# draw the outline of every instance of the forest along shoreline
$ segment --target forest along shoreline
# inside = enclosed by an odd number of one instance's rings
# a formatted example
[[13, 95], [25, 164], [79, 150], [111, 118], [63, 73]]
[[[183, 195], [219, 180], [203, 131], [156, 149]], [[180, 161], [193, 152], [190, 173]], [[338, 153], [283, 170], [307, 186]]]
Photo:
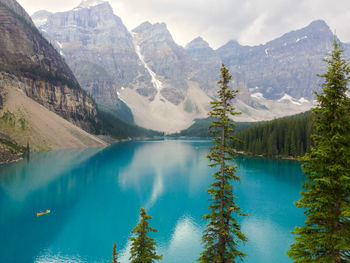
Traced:
[[234, 149], [234, 151], [236, 154], [245, 156], [261, 158], [274, 159], [286, 160], [290, 160], [299, 162], [299, 158], [301, 157], [286, 156], [278, 155], [274, 156], [256, 155], [248, 152], [240, 151]]

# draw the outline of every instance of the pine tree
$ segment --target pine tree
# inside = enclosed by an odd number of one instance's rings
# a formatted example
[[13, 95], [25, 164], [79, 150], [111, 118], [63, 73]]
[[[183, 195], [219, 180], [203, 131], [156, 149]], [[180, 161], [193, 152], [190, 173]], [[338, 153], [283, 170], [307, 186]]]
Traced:
[[111, 262], [112, 263], [119, 263], [118, 260], [117, 256], [118, 258], [118, 253], [116, 251], [116, 243], [114, 243], [112, 254], [113, 258]]
[[140, 211], [141, 220], [131, 232], [136, 236], [129, 239], [133, 242], [131, 244], [130, 257], [131, 263], [151, 263], [155, 260], [161, 260], [163, 255], [156, 255], [156, 243], [153, 238], [150, 238], [147, 236], [148, 232], [157, 232], [157, 230], [149, 226], [148, 219], [149, 221], [152, 217], [146, 214], [145, 208], [141, 208]]
[[219, 167], [218, 171], [213, 174], [214, 180], [207, 192], [212, 196], [209, 207], [210, 209], [210, 214], [204, 215], [203, 218], [209, 221], [203, 235], [202, 240], [205, 248], [198, 260], [199, 262], [222, 263], [226, 263], [235, 262], [236, 258], [244, 259], [245, 255], [243, 252], [239, 251], [237, 247], [240, 242], [245, 242], [246, 238], [240, 230], [240, 226], [234, 217], [236, 214], [243, 215], [240, 208], [235, 202], [235, 198], [233, 194], [233, 187], [231, 184], [232, 180], [240, 182], [240, 178], [235, 174], [237, 166], [233, 162], [234, 153], [231, 147], [234, 139], [232, 135], [234, 131], [234, 125], [231, 119], [232, 116], [239, 114], [231, 104], [238, 91], [229, 89], [229, 84], [231, 77], [226, 67], [222, 64], [221, 73], [221, 80], [217, 83], [221, 86], [218, 92], [218, 101], [211, 102], [212, 106], [209, 116], [214, 118], [210, 130], [215, 136], [213, 140], [215, 143], [207, 157], [210, 161], [209, 167]]
[[321, 93], [317, 95], [317, 106], [313, 109], [314, 123], [315, 130], [313, 136], [314, 145], [310, 153], [305, 155], [303, 159], [303, 170], [308, 175], [303, 187], [302, 198], [296, 203], [297, 207], [305, 209], [306, 220], [304, 226], [295, 228], [295, 242], [287, 253], [295, 262], [339, 263], [350, 262], [350, 100], [346, 95], [349, 78], [350, 68], [342, 56], [342, 51], [335, 38], [333, 45], [333, 50], [329, 59], [325, 60], [328, 64], [328, 69], [326, 73], [320, 76], [324, 78], [323, 89]]

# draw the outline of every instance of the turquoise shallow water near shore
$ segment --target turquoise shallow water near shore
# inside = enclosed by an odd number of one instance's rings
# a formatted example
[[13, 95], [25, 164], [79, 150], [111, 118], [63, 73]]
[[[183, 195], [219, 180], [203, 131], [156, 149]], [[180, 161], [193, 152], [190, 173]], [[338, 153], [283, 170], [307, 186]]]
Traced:
[[[113, 243], [117, 243], [121, 263], [128, 262], [128, 236], [138, 220], [139, 209], [142, 205], [153, 218], [149, 223], [159, 231], [154, 234], [164, 263], [184, 263], [195, 262], [201, 251], [200, 238], [206, 223], [200, 218], [208, 209], [206, 189], [212, 180], [212, 172], [205, 157], [212, 143], [205, 140], [168, 140], [164, 141], [135, 141], [119, 143], [105, 148], [43, 152], [31, 155], [30, 159], [18, 163], [0, 166], [0, 262], [110, 262]], [[242, 230], [250, 240], [242, 248], [248, 255], [245, 263], [278, 263], [291, 262], [285, 254], [293, 240], [291, 232], [295, 225], [303, 225], [302, 210], [294, 208], [293, 202], [298, 199], [304, 177], [301, 172], [299, 163], [292, 161], [245, 157], [238, 157], [236, 161], [239, 166], [238, 172], [243, 182], [236, 184], [237, 201], [249, 216], [240, 219]], [[51, 214], [37, 217], [36, 213], [50, 208]]]

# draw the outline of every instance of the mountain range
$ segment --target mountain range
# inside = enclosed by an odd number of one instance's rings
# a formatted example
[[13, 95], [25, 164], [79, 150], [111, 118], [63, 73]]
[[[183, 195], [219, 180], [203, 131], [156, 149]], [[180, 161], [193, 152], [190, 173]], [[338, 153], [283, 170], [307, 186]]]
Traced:
[[40, 11], [33, 14], [32, 19], [38, 28], [63, 57], [72, 70], [81, 86], [100, 104], [118, 111], [123, 101], [131, 110], [135, 123], [144, 127], [169, 132], [177, 131], [190, 125], [195, 118], [206, 117], [210, 100], [215, 99], [220, 66], [224, 62], [233, 76], [233, 86], [240, 90], [236, 103], [236, 108], [244, 113], [237, 118], [238, 121], [256, 121], [289, 115], [308, 110], [312, 105], [314, 97], [313, 90], [319, 91], [320, 80], [315, 74], [325, 72], [326, 65], [322, 61], [332, 47], [333, 34], [325, 22], [318, 20], [303, 28], [286, 34], [263, 45], [255, 46], [242, 46], [236, 41], [231, 41], [214, 51], [203, 38], [198, 37], [184, 47], [175, 43], [165, 23], [155, 23], [145, 22], [129, 32], [119, 17], [115, 15], [109, 3], [105, 1], [85, 0], [77, 7], [70, 11], [55, 13]]
[[[214, 51], [203, 38], [198, 37], [183, 47], [175, 43], [165, 23], [144, 23], [129, 32], [120, 18], [116, 15], [108, 2], [100, 0], [86, 0], [71, 11], [52, 13], [43, 10], [33, 14], [32, 19], [12, 0], [1, 0], [4, 6], [13, 6], [9, 10], [17, 10], [22, 18], [22, 22], [31, 30], [35, 30], [32, 20], [44, 37], [33, 41], [41, 45], [37, 54], [32, 50], [24, 57], [12, 56], [1, 55], [3, 73], [20, 75], [20, 80], [35, 88], [23, 88], [28, 96], [88, 131], [92, 131], [91, 120], [96, 120], [96, 107], [93, 101], [82, 111], [64, 108], [62, 103], [53, 103], [53, 87], [40, 89], [38, 83], [32, 84], [39, 79], [48, 79], [66, 87], [69, 92], [80, 92], [86, 107], [90, 98], [79, 87], [86, 91], [98, 104], [115, 112], [123, 113], [123, 118], [144, 127], [169, 132], [177, 131], [189, 126], [195, 118], [206, 117], [210, 101], [215, 99], [220, 66], [223, 62], [233, 75], [232, 85], [240, 91], [235, 103], [237, 109], [243, 113], [235, 120], [240, 121], [257, 121], [293, 114], [307, 110], [312, 106], [314, 97], [313, 90], [319, 91], [320, 78], [315, 75], [325, 71], [327, 65], [321, 61], [330, 50], [334, 36], [325, 22], [321, 20], [314, 21], [304, 28], [290, 32], [263, 45], [255, 46], [242, 46], [236, 41], [231, 41]], [[43, 54], [55, 57], [63, 57], [58, 59], [42, 59]], [[28, 62], [28, 58], [37, 62], [34, 66]], [[343, 43], [347, 56], [349, 46]], [[28, 31], [22, 39], [21, 44], [28, 36]], [[45, 99], [41, 98], [46, 91]]]

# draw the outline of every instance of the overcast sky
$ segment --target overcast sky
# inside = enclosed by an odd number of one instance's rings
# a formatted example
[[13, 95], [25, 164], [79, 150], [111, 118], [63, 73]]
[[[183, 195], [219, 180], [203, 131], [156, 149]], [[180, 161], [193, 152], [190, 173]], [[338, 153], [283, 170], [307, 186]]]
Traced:
[[[350, 43], [350, 0], [109, 0], [115, 14], [119, 16], [130, 31], [144, 21], [157, 22], [165, 22], [177, 43], [184, 46], [197, 36], [202, 36], [213, 48], [217, 48], [232, 39], [238, 40], [239, 44], [250, 45], [263, 44], [287, 32], [304, 27], [314, 20], [319, 19], [325, 20], [332, 30], [336, 32], [341, 41]], [[81, 0], [17, 0], [30, 15], [39, 10], [47, 10], [53, 12], [66, 11], [78, 6]]]

